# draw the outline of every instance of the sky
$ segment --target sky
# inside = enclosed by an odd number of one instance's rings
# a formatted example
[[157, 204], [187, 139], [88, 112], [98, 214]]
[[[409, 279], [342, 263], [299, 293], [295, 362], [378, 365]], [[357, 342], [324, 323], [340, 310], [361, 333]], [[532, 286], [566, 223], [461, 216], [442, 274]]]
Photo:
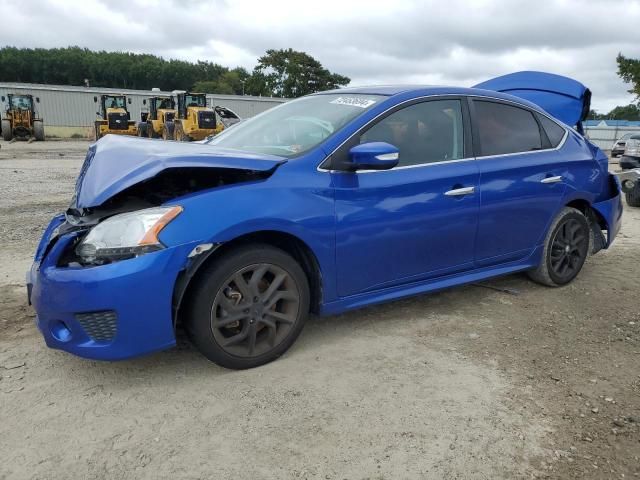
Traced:
[[616, 55], [621, 51], [626, 57], [640, 58], [640, 0], [440, 0], [346, 1], [325, 0], [311, 2], [287, 0], [254, 1], [232, 0], [128, 0], [0, 0], [0, 46], [35, 47], [51, 48], [75, 45], [92, 49], [151, 53], [167, 58], [211, 61], [230, 67], [242, 66], [251, 71], [266, 49], [291, 48], [309, 53], [331, 71], [351, 77], [351, 86], [398, 83], [470, 86], [492, 77], [521, 70], [541, 70], [572, 77], [587, 85], [593, 92], [592, 107], [604, 114], [617, 105], [627, 105], [635, 100], [617, 74]]

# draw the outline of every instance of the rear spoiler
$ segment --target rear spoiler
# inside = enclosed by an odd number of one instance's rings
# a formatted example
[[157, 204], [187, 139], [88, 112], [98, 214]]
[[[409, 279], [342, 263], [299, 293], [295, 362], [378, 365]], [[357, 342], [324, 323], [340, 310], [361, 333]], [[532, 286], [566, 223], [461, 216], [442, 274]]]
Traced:
[[589, 115], [591, 99], [591, 91], [583, 84], [570, 78], [550, 73], [531, 71], [522, 71], [494, 78], [473, 86], [477, 88], [501, 92], [525, 99], [539, 106], [551, 115], [569, 126], [575, 126], [579, 132], [583, 134], [582, 123]]

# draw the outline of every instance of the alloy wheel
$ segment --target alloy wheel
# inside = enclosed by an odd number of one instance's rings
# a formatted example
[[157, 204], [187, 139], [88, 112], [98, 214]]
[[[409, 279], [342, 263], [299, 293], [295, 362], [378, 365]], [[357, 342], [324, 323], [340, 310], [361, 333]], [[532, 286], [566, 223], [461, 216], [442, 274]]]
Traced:
[[285, 339], [297, 320], [300, 306], [300, 289], [291, 275], [281, 267], [268, 263], [260, 263], [245, 267], [231, 275], [217, 292], [211, 310], [211, 329], [215, 340], [222, 349], [229, 354], [240, 357], [255, 357], [270, 351]]
[[561, 279], [574, 277], [581, 268], [588, 251], [589, 236], [581, 222], [574, 218], [567, 218], [557, 229], [551, 246], [550, 259], [550, 265], [551, 269], [556, 276]]

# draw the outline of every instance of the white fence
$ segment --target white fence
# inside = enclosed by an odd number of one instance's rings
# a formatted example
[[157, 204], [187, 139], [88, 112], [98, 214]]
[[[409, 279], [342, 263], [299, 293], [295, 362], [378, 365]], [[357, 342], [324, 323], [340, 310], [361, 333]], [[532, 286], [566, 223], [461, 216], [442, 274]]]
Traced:
[[640, 133], [640, 127], [620, 126], [621, 127], [611, 126], [593, 126], [591, 127], [585, 127], [585, 133], [590, 140], [603, 150], [611, 150], [615, 141], [626, 133]]

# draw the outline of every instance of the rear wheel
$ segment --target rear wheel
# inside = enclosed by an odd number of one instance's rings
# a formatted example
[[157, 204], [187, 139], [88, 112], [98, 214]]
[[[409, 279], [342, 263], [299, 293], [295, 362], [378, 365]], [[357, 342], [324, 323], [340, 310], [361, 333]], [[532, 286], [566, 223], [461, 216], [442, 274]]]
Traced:
[[2, 120], [1, 123], [2, 136], [5, 141], [11, 141], [13, 137], [12, 127], [11, 126], [11, 122], [8, 120]]
[[636, 182], [635, 188], [629, 192], [625, 193], [626, 201], [629, 206], [634, 207], [640, 207], [640, 182]]
[[137, 129], [137, 136], [142, 137], [146, 137], [147, 135], [147, 128], [148, 128], [146, 123], [141, 122], [141, 123], [138, 124]]
[[577, 276], [584, 264], [588, 255], [590, 243], [590, 229], [586, 217], [577, 209], [565, 207], [556, 218], [550, 228], [545, 241], [542, 261], [536, 269], [528, 272], [530, 277], [535, 281], [544, 285], [557, 287], [567, 284]]
[[45, 139], [44, 127], [43, 122], [42, 120], [36, 120], [35, 122], [34, 120], [33, 128], [35, 140], [40, 141], [44, 141]]
[[309, 311], [309, 289], [306, 275], [298, 263], [284, 251], [267, 245], [255, 244], [243, 247], [226, 254], [206, 268], [190, 295], [186, 318], [186, 329], [193, 343], [210, 360], [224, 367], [235, 369], [251, 368], [273, 361], [284, 353], [294, 342], [302, 330]]

